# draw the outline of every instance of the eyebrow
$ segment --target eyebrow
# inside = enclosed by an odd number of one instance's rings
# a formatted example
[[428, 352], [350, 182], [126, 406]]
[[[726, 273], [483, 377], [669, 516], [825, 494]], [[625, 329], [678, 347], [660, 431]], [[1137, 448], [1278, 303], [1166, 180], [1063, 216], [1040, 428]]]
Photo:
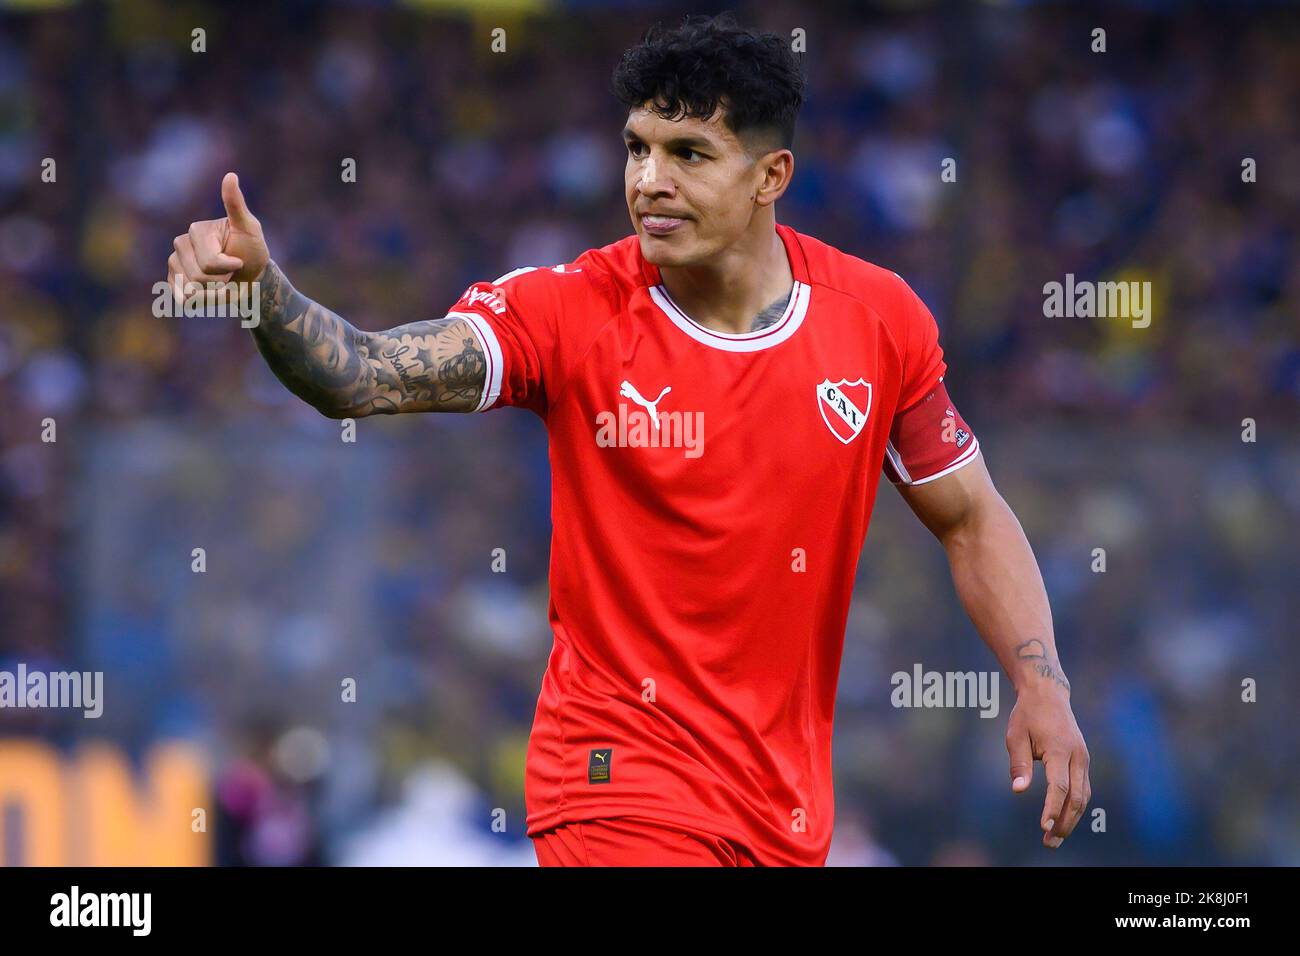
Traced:
[[[709, 149], [717, 149], [717, 145], [709, 139], [701, 136], [689, 135], [682, 135], [667, 140], [665, 145], [669, 149], [680, 148], [684, 147], [694, 149], [701, 147]], [[629, 127], [625, 127], [622, 132], [622, 137], [625, 142], [631, 139], [642, 139]]]

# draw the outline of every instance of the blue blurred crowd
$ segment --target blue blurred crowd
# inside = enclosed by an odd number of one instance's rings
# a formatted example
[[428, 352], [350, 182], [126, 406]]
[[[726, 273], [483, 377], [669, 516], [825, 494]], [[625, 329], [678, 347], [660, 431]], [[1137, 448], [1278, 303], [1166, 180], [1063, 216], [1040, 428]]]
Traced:
[[[684, 7], [466, 16], [378, 4], [266, 5], [254, 20], [223, 7], [130, 2], [0, 16], [0, 665], [99, 667], [122, 700], [93, 728], [133, 747], [170, 734], [201, 740], [215, 756], [219, 863], [524, 863], [522, 762], [547, 650], [548, 466], [542, 425], [525, 412], [362, 422], [355, 445], [281, 387], [233, 321], [155, 318], [150, 308], [175, 236], [193, 220], [220, 217], [220, 176], [235, 169], [277, 261], [300, 289], [366, 329], [440, 315], [468, 284], [523, 266], [557, 263], [627, 235], [620, 114], [607, 89], [612, 65], [651, 20]], [[1093, 814], [1055, 857], [1038, 847], [1041, 767], [1033, 797], [1012, 797], [1002, 737], [1012, 694], [1004, 680], [1002, 716], [891, 708], [894, 670], [996, 668], [953, 596], [941, 550], [886, 488], [861, 561], [846, 643], [836, 730], [837, 825], [832, 864], [1300, 863], [1300, 732], [1296, 725], [1300, 467], [1300, 23], [1279, 8], [1208, 5], [1178, 17], [1121, 6], [1099, 11], [965, 6], [888, 12], [781, 1], [738, 5], [742, 20], [784, 34], [804, 30], [809, 93], [796, 140], [796, 177], [778, 219], [903, 275], [937, 315], [950, 367], [948, 382], [1040, 558], [1079, 721], [1093, 754]], [[1152, 282], [1152, 324], [1044, 316], [1043, 285], [1066, 277]], [[59, 739], [85, 730], [42, 713], [6, 716], [0, 731]], [[507, 572], [492, 572], [492, 549], [505, 549]], [[506, 29], [507, 52], [491, 51], [496, 26]], [[356, 680], [356, 702], [340, 701], [344, 679]], [[1258, 681], [1258, 701], [1241, 700], [1246, 679]]]

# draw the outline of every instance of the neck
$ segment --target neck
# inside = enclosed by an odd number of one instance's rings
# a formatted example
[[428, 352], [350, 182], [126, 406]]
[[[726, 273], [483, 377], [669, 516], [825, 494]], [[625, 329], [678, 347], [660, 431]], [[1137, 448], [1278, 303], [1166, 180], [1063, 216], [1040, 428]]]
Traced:
[[753, 229], [738, 241], [707, 262], [688, 266], [666, 266], [659, 268], [663, 283], [672, 299], [698, 324], [716, 331], [737, 334], [754, 330], [756, 317], [777, 303], [784, 304], [792, 289], [794, 279], [784, 244], [776, 231], [774, 215], [769, 208], [765, 222], [759, 223], [756, 215]]

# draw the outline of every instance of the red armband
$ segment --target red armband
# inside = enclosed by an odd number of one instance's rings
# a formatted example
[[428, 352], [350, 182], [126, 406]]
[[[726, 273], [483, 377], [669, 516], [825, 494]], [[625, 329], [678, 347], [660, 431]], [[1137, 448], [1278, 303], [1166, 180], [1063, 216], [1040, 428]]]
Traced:
[[970, 428], [954, 408], [941, 379], [936, 387], [917, 403], [894, 415], [883, 468], [889, 480], [895, 484], [916, 485], [931, 481], [952, 472], [973, 460], [978, 452], [979, 445]]

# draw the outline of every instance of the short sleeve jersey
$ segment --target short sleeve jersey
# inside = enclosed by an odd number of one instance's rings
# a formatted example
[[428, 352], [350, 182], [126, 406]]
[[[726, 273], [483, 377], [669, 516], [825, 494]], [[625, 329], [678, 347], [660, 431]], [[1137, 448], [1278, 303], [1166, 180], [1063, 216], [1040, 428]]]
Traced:
[[948, 398], [937, 323], [900, 276], [778, 224], [795, 283], [783, 316], [762, 330], [724, 334], [696, 323], [674, 302], [634, 235], [558, 266], [521, 269], [470, 287], [452, 309], [474, 328], [487, 358], [487, 382], [479, 410], [518, 406], [530, 409], [546, 423], [553, 480], [549, 618], [554, 638], [530, 736], [525, 792], [529, 834], [574, 821], [624, 815], [686, 823], [741, 843], [763, 863], [821, 865], [829, 849], [834, 817], [831, 747], [835, 694], [852, 588], [882, 469], [896, 483], [921, 485], [974, 460], [979, 444]]

